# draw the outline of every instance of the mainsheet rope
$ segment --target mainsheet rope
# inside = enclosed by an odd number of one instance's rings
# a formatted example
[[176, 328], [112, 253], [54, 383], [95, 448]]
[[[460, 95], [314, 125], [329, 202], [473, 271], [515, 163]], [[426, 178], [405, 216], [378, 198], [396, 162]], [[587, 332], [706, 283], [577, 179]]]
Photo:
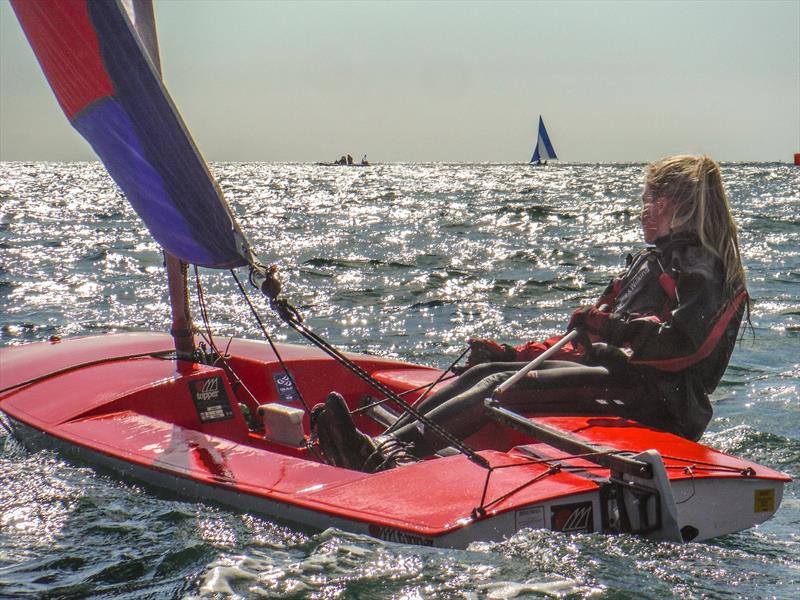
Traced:
[[[464, 455], [474, 463], [485, 469], [490, 467], [488, 461], [468, 446], [464, 442], [418, 411], [414, 407], [385, 385], [377, 380], [324, 339], [315, 333], [303, 323], [302, 316], [287, 300], [277, 298], [280, 291], [280, 285], [274, 277], [275, 269], [270, 268], [269, 273], [270, 277], [266, 278], [260, 287], [266, 298], [269, 306], [285, 323], [310, 342], [322, 350], [369, 385], [397, 404], [406, 412]], [[267, 332], [250, 299], [236, 274], [231, 269], [231, 272], [266, 337]], [[255, 284], [251, 275], [251, 283]]]

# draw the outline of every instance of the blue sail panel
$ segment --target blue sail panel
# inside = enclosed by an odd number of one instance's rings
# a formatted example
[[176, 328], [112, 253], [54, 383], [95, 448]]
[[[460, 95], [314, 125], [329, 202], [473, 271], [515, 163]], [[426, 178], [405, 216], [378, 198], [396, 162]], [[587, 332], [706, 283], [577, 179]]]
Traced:
[[110, 96], [96, 102], [90, 110], [82, 111], [73, 121], [73, 126], [90, 144], [98, 156], [102, 157], [105, 168], [117, 184], [122, 189], [134, 209], [145, 221], [155, 240], [166, 240], [164, 247], [175, 256], [193, 256], [193, 264], [208, 265], [214, 258], [212, 254], [194, 243], [191, 226], [172, 201], [164, 179], [148, 160], [128, 115], [116, 100]]
[[12, 5], [25, 33], [60, 104], [71, 123], [89, 143], [159, 244], [176, 257], [186, 262], [213, 268], [229, 268], [246, 265], [253, 260], [249, 247], [220, 191], [163, 86], [157, 70], [151, 63], [120, 1], [62, 0], [12, 0]]

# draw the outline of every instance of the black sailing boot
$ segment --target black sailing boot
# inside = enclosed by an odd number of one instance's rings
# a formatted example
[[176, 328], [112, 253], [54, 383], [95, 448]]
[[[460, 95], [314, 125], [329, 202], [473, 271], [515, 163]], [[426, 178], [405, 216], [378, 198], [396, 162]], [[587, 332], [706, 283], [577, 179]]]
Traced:
[[314, 407], [312, 413], [315, 417], [316, 428], [321, 450], [328, 461], [336, 466], [370, 473], [417, 461], [406, 451], [406, 446], [392, 436], [384, 436], [374, 439], [358, 430], [353, 422], [350, 412], [343, 397], [335, 392], [331, 392], [326, 400], [324, 408]]
[[326, 462], [335, 466], [341, 466], [344, 461], [339, 452], [332, 432], [332, 428], [329, 422], [329, 414], [324, 403], [319, 403], [312, 408], [310, 419], [311, 421], [311, 429], [317, 439], [320, 451]]
[[321, 449], [327, 460], [333, 465], [354, 470], [363, 470], [363, 466], [368, 457], [375, 451], [375, 445], [370, 437], [358, 431], [354, 424], [349, 410], [343, 397], [336, 392], [331, 392], [326, 400], [324, 408], [317, 415], [317, 433]]

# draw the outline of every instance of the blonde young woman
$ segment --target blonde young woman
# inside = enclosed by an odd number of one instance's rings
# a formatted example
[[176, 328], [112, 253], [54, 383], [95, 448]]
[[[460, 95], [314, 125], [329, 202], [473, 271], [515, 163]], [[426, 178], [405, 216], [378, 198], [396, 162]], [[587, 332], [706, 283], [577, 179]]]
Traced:
[[[651, 164], [646, 172], [641, 221], [646, 248], [629, 257], [626, 272], [612, 281], [596, 304], [579, 308], [572, 316], [568, 328], [584, 332], [584, 343], [567, 349], [530, 374], [500, 398], [502, 405], [521, 413], [615, 414], [688, 438], [699, 439], [713, 414], [708, 396], [716, 388], [728, 364], [743, 315], [749, 307], [734, 220], [729, 207], [718, 163], [707, 156], [671, 156]], [[469, 369], [451, 384], [423, 401], [416, 409], [463, 439], [484, 426], [483, 401], [503, 381], [559, 338], [543, 342], [532, 342], [516, 347], [485, 339], [470, 340]], [[317, 412], [318, 433], [323, 453], [336, 465], [367, 471], [387, 468], [430, 455], [446, 445], [436, 434], [422, 429], [407, 415], [400, 418], [383, 436], [373, 439], [356, 430], [342, 398], [334, 392]]]

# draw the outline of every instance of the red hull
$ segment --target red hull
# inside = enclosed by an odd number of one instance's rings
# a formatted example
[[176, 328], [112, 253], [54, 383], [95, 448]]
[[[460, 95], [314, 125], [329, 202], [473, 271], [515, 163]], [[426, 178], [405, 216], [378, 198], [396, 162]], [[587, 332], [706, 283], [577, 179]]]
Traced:
[[[277, 443], [249, 430], [240, 406], [245, 405], [254, 415], [258, 404], [277, 403], [300, 407], [299, 402], [283, 397], [275, 378], [283, 373], [269, 345], [238, 339], [230, 345], [231, 365], [252, 396], [231, 382], [223, 369], [146, 354], [170, 351], [171, 337], [158, 334], [128, 334], [81, 338], [0, 349], [0, 409], [10, 417], [21, 436], [77, 453], [80, 457], [188, 495], [214, 500], [318, 528], [335, 526], [396, 541], [462, 547], [474, 540], [499, 539], [527, 526], [580, 531], [608, 530], [610, 516], [603, 504], [609, 471], [584, 460], [561, 460], [562, 469], [552, 468], [566, 454], [492, 422], [467, 442], [494, 466], [517, 465], [493, 471], [487, 482], [487, 471], [458, 454], [376, 474], [365, 474], [322, 464], [313, 451]], [[592, 443], [636, 454], [654, 448], [663, 456], [684, 537], [701, 540], [745, 528], [766, 520], [778, 509], [786, 475], [624, 419], [576, 416], [549, 416], [536, 419]], [[310, 407], [335, 389], [354, 407], [373, 390], [319, 351], [285, 344], [279, 351]], [[398, 392], [435, 380], [438, 370], [368, 356], [354, 356], [361, 367]], [[221, 382], [230, 414], [203, 413], [199, 399], [213, 381]], [[367, 417], [359, 417], [359, 426], [376, 434], [381, 428]], [[531, 455], [551, 460], [531, 462]], [[477, 511], [483, 496], [485, 512]]]

